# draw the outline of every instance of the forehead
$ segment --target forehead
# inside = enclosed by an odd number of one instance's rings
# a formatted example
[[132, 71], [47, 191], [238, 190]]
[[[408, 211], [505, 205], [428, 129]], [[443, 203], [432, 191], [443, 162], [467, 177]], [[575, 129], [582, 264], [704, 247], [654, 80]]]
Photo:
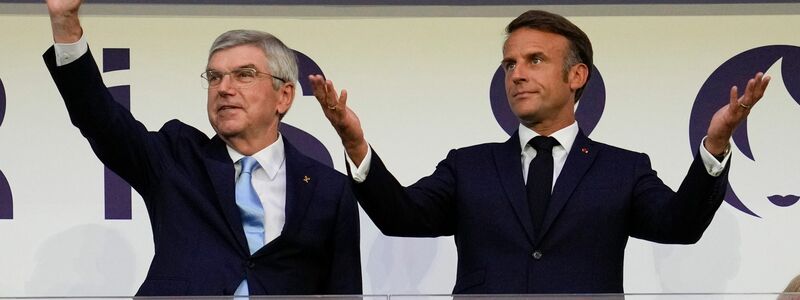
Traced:
[[232, 69], [248, 65], [253, 65], [260, 69], [265, 70], [267, 69], [267, 58], [263, 51], [259, 47], [252, 45], [241, 45], [216, 51], [209, 59], [208, 66], [210, 68], [223, 70], [224, 69]]
[[547, 55], [555, 55], [561, 53], [566, 53], [569, 46], [568, 40], [562, 35], [530, 28], [520, 28], [511, 33], [506, 40], [503, 46], [503, 53], [504, 57], [519, 55], [524, 55], [536, 52], [541, 52]]

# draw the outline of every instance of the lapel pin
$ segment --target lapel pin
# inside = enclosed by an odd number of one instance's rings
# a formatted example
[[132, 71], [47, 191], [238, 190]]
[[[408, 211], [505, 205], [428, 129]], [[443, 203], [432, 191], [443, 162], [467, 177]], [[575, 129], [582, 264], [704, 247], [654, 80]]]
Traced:
[[304, 176], [302, 180], [306, 183], [309, 183], [311, 180], [311, 178], [307, 176]]
[[589, 154], [589, 149], [586, 147], [582, 147], [581, 150], [581, 152], [585, 154]]

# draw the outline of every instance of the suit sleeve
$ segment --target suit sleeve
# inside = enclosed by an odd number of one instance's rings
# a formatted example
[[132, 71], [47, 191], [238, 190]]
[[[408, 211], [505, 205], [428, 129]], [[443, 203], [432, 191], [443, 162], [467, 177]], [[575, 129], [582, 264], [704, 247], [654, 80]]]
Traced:
[[156, 134], [148, 133], [144, 125], [134, 119], [130, 112], [114, 100], [109, 90], [102, 81], [101, 75], [90, 51], [71, 63], [61, 66], [56, 66], [54, 48], [50, 47], [43, 55], [45, 63], [66, 105], [71, 122], [89, 142], [94, 152], [103, 163], [130, 184], [142, 195], [146, 194], [160, 172], [155, 169], [162, 165], [157, 159], [152, 159], [148, 149], [164, 144]]
[[633, 192], [633, 215], [631, 227], [631, 236], [661, 243], [692, 244], [699, 240], [712, 220], [715, 213], [723, 201], [727, 187], [727, 178], [730, 160], [724, 172], [717, 177], [709, 175], [699, 155], [696, 154], [687, 174], [678, 190], [674, 192], [659, 179], [651, 168], [648, 157], [642, 154], [636, 165], [637, 182]]
[[388, 170], [376, 152], [372, 153], [372, 160], [368, 175], [364, 182], [354, 184], [356, 198], [370, 218], [384, 235], [395, 236], [418, 237], [431, 237], [451, 235], [455, 234], [457, 209], [456, 204], [456, 174], [455, 163], [457, 159], [457, 150], [451, 150], [447, 157], [438, 164], [433, 174], [423, 178], [409, 187], [403, 187]]
[[360, 225], [356, 201], [349, 184], [345, 182], [340, 200], [339, 205], [332, 243], [333, 258], [329, 276], [328, 285], [324, 294], [347, 294], [351, 295], [362, 294], [361, 258], [360, 253]]

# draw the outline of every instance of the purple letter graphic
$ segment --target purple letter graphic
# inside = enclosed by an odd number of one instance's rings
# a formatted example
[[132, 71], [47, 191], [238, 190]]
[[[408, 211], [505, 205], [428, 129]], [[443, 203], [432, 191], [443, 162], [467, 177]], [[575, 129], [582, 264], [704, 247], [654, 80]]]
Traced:
[[[108, 168], [104, 166], [104, 187], [105, 219], [115, 219], [128, 220], [132, 218], [131, 199], [131, 188], [129, 184]], [[103, 48], [103, 73], [130, 69], [130, 49], [126, 48]], [[109, 91], [117, 102], [127, 109], [130, 109], [130, 85], [118, 86], [110, 87]]]
[[[285, 123], [281, 123], [279, 129], [282, 135], [286, 137], [300, 152], [330, 167], [333, 167], [332, 159], [330, 154], [323, 144], [317, 139], [311, 135], [300, 129]], [[313, 95], [310, 82], [307, 77], [312, 74], [323, 74], [320, 67], [310, 58], [304, 54], [295, 50], [299, 72], [299, 76], [298, 80], [303, 90], [303, 96], [309, 96]]]
[[[13, 219], [13, 207], [12, 196], [9, 184], [1, 170], [0, 173], [0, 219]], [[6, 99], [5, 92], [2, 80], [0, 80], [0, 125], [2, 125], [4, 119], [6, 108]]]

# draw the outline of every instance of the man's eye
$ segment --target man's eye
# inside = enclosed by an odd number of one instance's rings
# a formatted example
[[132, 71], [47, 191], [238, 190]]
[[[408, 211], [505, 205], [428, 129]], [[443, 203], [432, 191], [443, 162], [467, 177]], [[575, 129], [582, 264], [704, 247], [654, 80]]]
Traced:
[[249, 69], [243, 69], [239, 70], [236, 70], [234, 73], [236, 77], [241, 78], [251, 78], [255, 77], [257, 73], [255, 70]]
[[221, 75], [219, 73], [215, 72], [207, 72], [206, 75], [208, 81], [218, 81], [221, 79]]
[[543, 62], [544, 61], [540, 58], [533, 58], [532, 60], [532, 64], [539, 64]]
[[515, 69], [516, 65], [515, 63], [507, 63], [504, 65], [504, 69], [507, 71], [510, 71], [514, 69]]

